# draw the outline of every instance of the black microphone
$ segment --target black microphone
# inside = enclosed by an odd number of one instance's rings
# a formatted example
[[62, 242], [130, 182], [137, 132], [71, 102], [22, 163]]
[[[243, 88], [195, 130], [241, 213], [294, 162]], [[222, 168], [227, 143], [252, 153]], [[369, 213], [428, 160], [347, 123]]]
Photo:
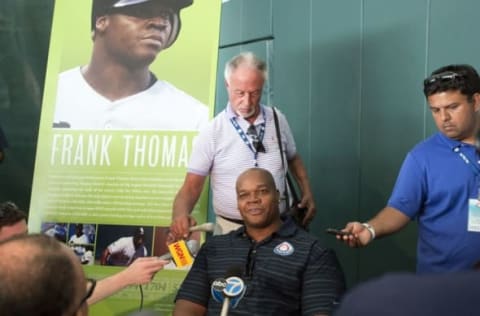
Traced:
[[243, 297], [246, 291], [246, 287], [243, 281], [240, 277], [242, 274], [243, 269], [238, 266], [232, 266], [227, 270], [226, 277], [226, 284], [223, 290], [223, 295], [224, 299], [220, 316], [227, 316], [230, 307], [235, 308]]

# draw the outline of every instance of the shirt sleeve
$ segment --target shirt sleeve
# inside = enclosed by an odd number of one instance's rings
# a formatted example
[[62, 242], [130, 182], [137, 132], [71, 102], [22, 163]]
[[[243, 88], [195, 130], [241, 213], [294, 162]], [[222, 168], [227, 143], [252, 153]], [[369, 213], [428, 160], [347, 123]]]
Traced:
[[195, 139], [193, 147], [192, 152], [188, 166], [188, 172], [204, 176], [208, 175], [210, 171], [215, 154], [214, 138], [214, 129], [213, 122], [209, 122], [200, 132], [198, 136]]
[[291, 160], [296, 154], [297, 152], [296, 145], [291, 129], [287, 120], [284, 114], [282, 113], [276, 108], [277, 109], [275, 109], [278, 115], [279, 123], [281, 134], [282, 139], [284, 143], [283, 144], [284, 149], [285, 149], [287, 160]]
[[338, 303], [345, 290], [345, 281], [343, 271], [333, 250], [329, 249], [321, 248], [317, 241], [313, 246], [303, 279], [302, 294], [302, 315], [314, 315], [321, 313], [330, 315], [334, 308]]
[[423, 170], [419, 162], [415, 158], [413, 154], [409, 152], [403, 163], [398, 176], [391, 196], [387, 204], [387, 205], [400, 211], [411, 218], [414, 218], [421, 209], [425, 195], [426, 189], [426, 183]]
[[181, 299], [189, 301], [207, 307], [208, 305], [210, 294], [210, 287], [207, 274], [207, 260], [208, 252], [205, 246], [203, 246], [198, 253], [191, 268], [183, 282], [176, 296], [175, 301]]

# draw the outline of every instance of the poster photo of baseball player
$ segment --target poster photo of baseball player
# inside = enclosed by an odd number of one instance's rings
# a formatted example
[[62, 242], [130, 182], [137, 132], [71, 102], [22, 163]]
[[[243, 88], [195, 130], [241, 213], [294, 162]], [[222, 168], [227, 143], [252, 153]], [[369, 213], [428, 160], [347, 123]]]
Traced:
[[120, 266], [129, 266], [136, 258], [151, 256], [151, 247], [153, 230], [152, 227], [131, 226], [99, 225], [97, 244], [97, 257], [101, 265]]
[[[163, 78], [164, 71], [158, 67], [151, 67], [156, 58], [162, 59], [164, 52], [170, 50], [172, 46], [182, 39], [182, 16], [184, 11], [195, 10], [195, 0], [92, 0], [90, 24], [92, 48], [88, 62], [61, 72], [58, 79], [53, 123], [53, 127], [86, 130], [142, 130], [189, 131], [197, 131], [209, 120], [209, 108], [196, 98]], [[177, 63], [177, 67], [184, 67], [181, 63]]]

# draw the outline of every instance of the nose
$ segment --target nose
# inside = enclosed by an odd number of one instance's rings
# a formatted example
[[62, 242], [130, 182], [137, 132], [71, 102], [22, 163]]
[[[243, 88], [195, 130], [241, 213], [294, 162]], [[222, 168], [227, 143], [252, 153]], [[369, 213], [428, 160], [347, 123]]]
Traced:
[[250, 194], [249, 193], [249, 197], [248, 202], [254, 203], [259, 201], [260, 199], [260, 192], [255, 191]]
[[450, 116], [449, 112], [445, 109], [441, 109], [440, 112], [440, 117], [442, 121], [446, 121], [450, 120]]
[[245, 104], [253, 104], [254, 96], [252, 92], [245, 92], [243, 96], [242, 95], [242, 100], [244, 103]]

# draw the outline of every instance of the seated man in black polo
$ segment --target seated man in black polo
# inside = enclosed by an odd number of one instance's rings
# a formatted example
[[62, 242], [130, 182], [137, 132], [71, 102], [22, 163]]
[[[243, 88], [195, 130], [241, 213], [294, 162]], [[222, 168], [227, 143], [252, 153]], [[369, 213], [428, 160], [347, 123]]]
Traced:
[[226, 277], [231, 267], [242, 267], [238, 274], [245, 284], [246, 289], [242, 299], [236, 305], [235, 309], [230, 310], [229, 315], [330, 315], [334, 306], [345, 289], [344, 275], [334, 252], [321, 246], [317, 239], [299, 228], [290, 220], [282, 222], [278, 207], [280, 198], [272, 176], [266, 169], [252, 168], [242, 173], [237, 180], [236, 187], [238, 207], [246, 225], [226, 235], [214, 236], [205, 243], [198, 254], [192, 267], [177, 294], [174, 315], [182, 316], [193, 315], [219, 315], [223, 305], [210, 295], [213, 281]]

